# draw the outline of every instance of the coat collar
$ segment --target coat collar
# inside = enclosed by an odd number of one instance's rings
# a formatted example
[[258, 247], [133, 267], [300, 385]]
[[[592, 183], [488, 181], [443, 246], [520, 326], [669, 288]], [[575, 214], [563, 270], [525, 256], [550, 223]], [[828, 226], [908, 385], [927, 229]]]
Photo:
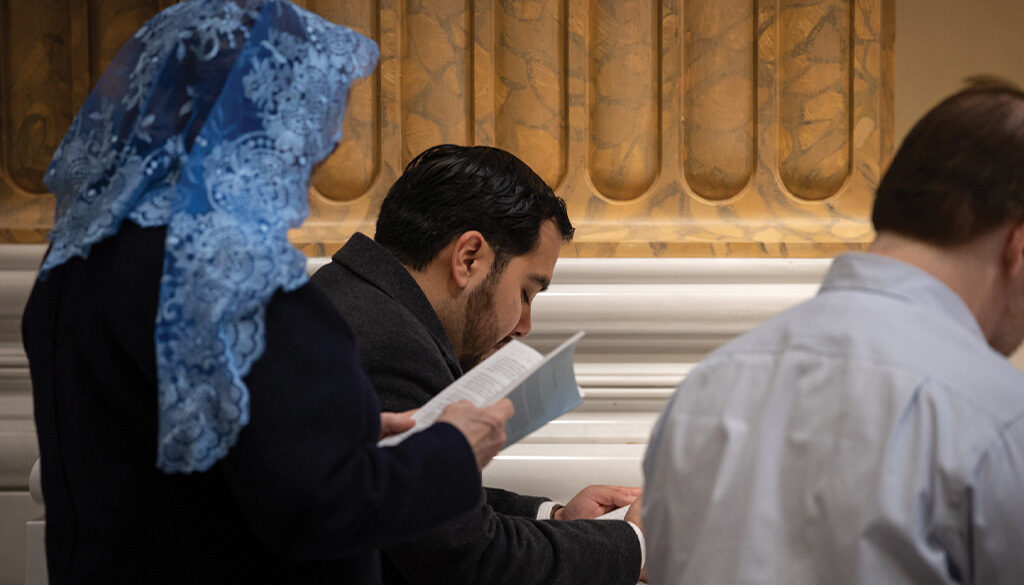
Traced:
[[418, 284], [403, 265], [390, 252], [362, 233], [356, 232], [344, 246], [333, 255], [332, 260], [344, 266], [380, 290], [410, 311], [426, 329], [440, 350], [454, 377], [458, 378], [463, 373], [459, 364], [453, 344], [429, 301]]

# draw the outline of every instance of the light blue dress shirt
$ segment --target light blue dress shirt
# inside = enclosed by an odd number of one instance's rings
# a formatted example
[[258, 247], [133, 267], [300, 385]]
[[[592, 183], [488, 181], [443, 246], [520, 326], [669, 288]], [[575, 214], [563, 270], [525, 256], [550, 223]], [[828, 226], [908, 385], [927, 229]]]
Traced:
[[877, 254], [851, 253], [836, 258], [817, 297], [781, 314], [709, 355], [681, 384], [656, 425], [644, 462], [646, 481], [644, 516], [651, 584], [835, 584], [1024, 583], [1024, 375], [987, 344], [980, 327], [963, 301], [940, 281], [912, 266]]

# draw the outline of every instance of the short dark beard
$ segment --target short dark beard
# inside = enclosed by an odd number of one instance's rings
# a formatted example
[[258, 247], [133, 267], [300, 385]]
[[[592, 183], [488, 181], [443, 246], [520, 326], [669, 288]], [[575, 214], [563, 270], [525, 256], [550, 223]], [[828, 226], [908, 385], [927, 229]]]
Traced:
[[492, 270], [479, 288], [471, 292], [467, 300], [463, 321], [463, 331], [461, 347], [461, 352], [458, 358], [463, 371], [466, 372], [479, 363], [498, 341], [492, 316], [494, 311], [494, 293], [500, 273]]

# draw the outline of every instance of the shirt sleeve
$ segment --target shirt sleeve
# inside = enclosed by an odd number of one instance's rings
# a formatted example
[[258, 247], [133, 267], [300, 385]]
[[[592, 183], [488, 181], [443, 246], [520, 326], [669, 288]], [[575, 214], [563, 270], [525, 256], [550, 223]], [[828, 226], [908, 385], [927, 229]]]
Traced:
[[1002, 430], [996, 440], [982, 456], [979, 462], [975, 479], [971, 539], [973, 543], [973, 579], [966, 580], [978, 585], [1013, 584], [1024, 583], [1024, 555], [1019, 554], [1021, 545], [1024, 540], [1024, 507], [1021, 503], [1021, 495], [1024, 491], [1024, 419], [1019, 419]]
[[537, 510], [536, 519], [539, 520], [546, 520], [551, 519], [551, 515], [556, 505], [563, 505], [553, 501], [546, 501], [541, 503]]

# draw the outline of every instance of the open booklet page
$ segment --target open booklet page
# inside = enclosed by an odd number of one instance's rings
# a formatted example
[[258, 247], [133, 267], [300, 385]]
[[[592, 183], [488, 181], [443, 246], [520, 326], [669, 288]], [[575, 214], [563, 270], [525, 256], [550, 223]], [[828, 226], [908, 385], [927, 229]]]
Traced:
[[616, 509], [596, 518], [598, 520], [624, 520], [627, 513], [629, 509], [628, 505]]
[[480, 407], [491, 405], [507, 395], [515, 406], [515, 414], [506, 424], [507, 446], [513, 444], [550, 421], [582, 404], [583, 395], [576, 382], [573, 367], [574, 344], [584, 335], [579, 332], [546, 356], [514, 339], [454, 382], [417, 411], [413, 418], [417, 422], [411, 430], [380, 440], [379, 445], [383, 447], [396, 445], [410, 435], [431, 425], [449, 404], [465, 399]]

